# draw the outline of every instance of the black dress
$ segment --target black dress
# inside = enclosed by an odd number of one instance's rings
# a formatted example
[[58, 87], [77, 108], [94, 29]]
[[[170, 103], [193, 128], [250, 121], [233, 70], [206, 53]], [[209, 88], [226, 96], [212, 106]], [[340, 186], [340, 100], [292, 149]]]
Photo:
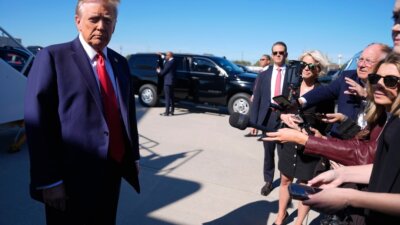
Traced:
[[[278, 153], [279, 159], [278, 164], [278, 168], [282, 174], [289, 177], [293, 177], [305, 181], [309, 180], [314, 177], [316, 167], [320, 161], [321, 157], [313, 155], [305, 154], [303, 152], [304, 146], [292, 143], [286, 143], [278, 146]], [[334, 109], [334, 101], [324, 101], [316, 106], [308, 108], [309, 109], [305, 110], [304, 109], [305, 119], [312, 127], [317, 129], [324, 135], [328, 125], [325, 123], [316, 119], [314, 115], [316, 113], [332, 113]], [[314, 88], [318, 87], [321, 84], [316, 83]]]
[[[400, 118], [396, 116], [392, 116], [389, 120], [384, 129], [378, 142], [377, 151], [371, 176], [368, 188], [370, 192], [393, 193], [400, 194], [400, 140], [399, 136], [400, 132]], [[392, 216], [374, 211], [367, 211], [366, 223], [369, 225], [371, 224], [400, 225], [400, 215], [396, 216]]]

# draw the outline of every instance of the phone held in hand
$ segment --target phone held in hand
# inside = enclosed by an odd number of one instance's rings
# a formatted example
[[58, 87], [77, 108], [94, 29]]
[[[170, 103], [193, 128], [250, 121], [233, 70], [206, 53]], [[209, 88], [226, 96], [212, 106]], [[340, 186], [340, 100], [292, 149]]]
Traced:
[[305, 185], [293, 183], [291, 183], [288, 188], [290, 196], [294, 199], [303, 201], [309, 199], [308, 196], [309, 194], [313, 194], [317, 193], [322, 190], [322, 189]]
[[327, 118], [326, 114], [322, 113], [315, 113], [314, 115], [317, 120], [327, 119], [325, 118]]
[[273, 99], [277, 104], [285, 109], [286, 108], [290, 106], [291, 104], [291, 103], [284, 95], [281, 95], [273, 97]]

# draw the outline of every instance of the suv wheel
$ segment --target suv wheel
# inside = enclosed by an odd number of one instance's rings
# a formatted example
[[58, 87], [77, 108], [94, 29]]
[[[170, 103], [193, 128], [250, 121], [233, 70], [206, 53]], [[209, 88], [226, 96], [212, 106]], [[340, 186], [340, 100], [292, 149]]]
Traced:
[[156, 105], [158, 101], [158, 98], [156, 88], [154, 85], [150, 84], [146, 84], [142, 86], [141, 86], [139, 90], [139, 99], [141, 104], [147, 107], [152, 107]]
[[234, 112], [236, 112], [248, 115], [250, 111], [250, 95], [245, 93], [239, 93], [234, 95], [230, 98], [230, 99], [228, 103], [228, 110], [231, 115]]

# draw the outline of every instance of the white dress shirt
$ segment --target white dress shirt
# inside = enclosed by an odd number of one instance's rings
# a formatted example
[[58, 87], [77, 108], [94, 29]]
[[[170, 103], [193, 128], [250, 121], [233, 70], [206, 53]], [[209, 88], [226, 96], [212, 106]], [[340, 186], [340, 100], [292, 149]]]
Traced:
[[[277, 70], [278, 66], [274, 65], [273, 68], [271, 80], [271, 102], [273, 102], [273, 98], [275, 94], [275, 87], [276, 79], [278, 71]], [[286, 69], [286, 65], [281, 66], [283, 67], [278, 67], [281, 68], [281, 80], [280, 89], [281, 93], [279, 94], [282, 94], [282, 90], [285, 76]]]

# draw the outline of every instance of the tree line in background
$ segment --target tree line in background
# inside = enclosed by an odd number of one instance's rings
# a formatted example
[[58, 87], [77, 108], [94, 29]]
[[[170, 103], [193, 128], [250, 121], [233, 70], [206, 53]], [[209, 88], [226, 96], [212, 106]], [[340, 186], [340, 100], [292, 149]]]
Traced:
[[[246, 66], [259, 66], [259, 61], [258, 61], [253, 64], [249, 61], [243, 60], [233, 60], [232, 62], [239, 65]], [[338, 65], [337, 63], [333, 63], [331, 62], [330, 61], [329, 70], [337, 70], [342, 68], [340, 67], [344, 65]]]

